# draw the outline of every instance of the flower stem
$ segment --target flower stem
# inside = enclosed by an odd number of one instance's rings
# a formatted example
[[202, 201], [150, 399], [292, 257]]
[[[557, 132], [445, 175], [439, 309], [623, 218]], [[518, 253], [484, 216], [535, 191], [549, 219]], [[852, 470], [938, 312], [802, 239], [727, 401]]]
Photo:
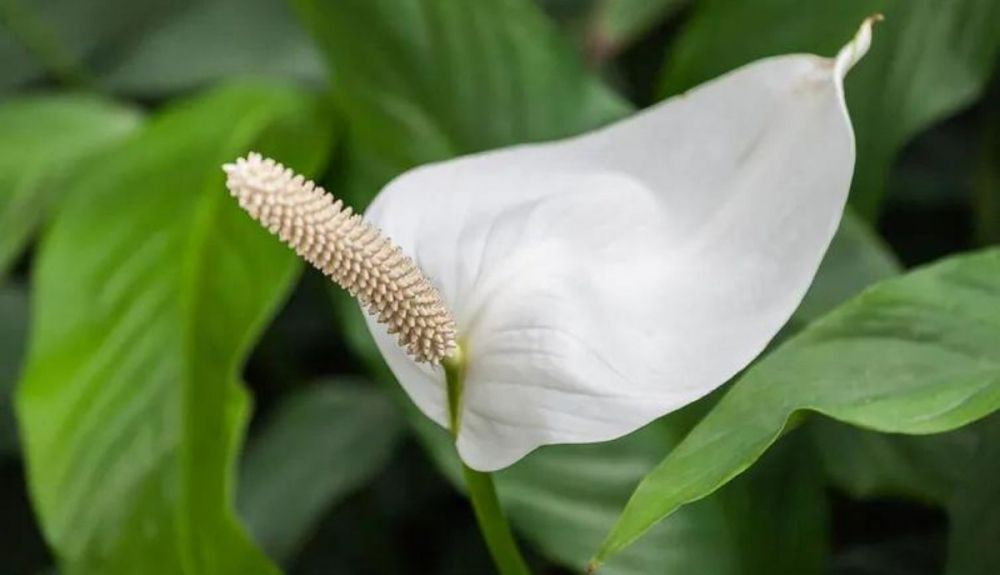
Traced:
[[474, 470], [463, 464], [463, 471], [469, 494], [480, 529], [496, 566], [501, 575], [526, 575], [530, 573], [514, 539], [512, 532], [500, 506], [490, 474]]
[[[500, 575], [529, 575], [530, 571], [519, 550], [508, 522], [503, 512], [490, 474], [475, 470], [462, 463], [463, 475], [479, 528]], [[442, 362], [446, 376], [451, 430], [453, 437], [457, 437], [460, 424], [460, 409], [464, 380], [464, 363], [460, 348], [455, 354]]]

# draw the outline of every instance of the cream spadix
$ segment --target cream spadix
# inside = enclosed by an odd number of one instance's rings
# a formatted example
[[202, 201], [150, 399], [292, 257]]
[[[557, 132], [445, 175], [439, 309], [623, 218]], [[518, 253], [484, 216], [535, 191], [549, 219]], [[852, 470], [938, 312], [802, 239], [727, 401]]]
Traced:
[[416, 361], [438, 363], [456, 348], [454, 322], [436, 290], [407, 256], [376, 228], [321, 188], [274, 161], [253, 153], [224, 166], [229, 190], [247, 212], [296, 251], [301, 256], [358, 299], [377, 320], [386, 325], [389, 333], [395, 334], [398, 342]]

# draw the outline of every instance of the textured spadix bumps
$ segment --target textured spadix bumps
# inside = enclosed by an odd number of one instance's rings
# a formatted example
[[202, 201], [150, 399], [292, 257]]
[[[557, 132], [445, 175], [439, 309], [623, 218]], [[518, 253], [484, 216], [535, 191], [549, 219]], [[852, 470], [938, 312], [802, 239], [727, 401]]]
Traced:
[[227, 175], [227, 186], [242, 208], [309, 262], [358, 299], [378, 321], [384, 324], [413, 358], [419, 362], [438, 363], [455, 348], [455, 327], [451, 316], [436, 290], [407, 256], [376, 228], [321, 188], [273, 160], [253, 153], [223, 167]]

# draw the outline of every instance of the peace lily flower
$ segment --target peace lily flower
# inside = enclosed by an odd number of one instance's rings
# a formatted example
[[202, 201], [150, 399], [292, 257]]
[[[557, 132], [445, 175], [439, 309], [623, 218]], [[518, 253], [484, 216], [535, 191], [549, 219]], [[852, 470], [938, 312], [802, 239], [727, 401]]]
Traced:
[[[761, 352], [800, 303], [837, 228], [851, 183], [855, 155], [852, 129], [843, 97], [842, 78], [870, 47], [871, 18], [834, 59], [794, 54], [757, 61], [615, 124], [575, 138], [492, 151], [420, 167], [398, 177], [379, 194], [362, 220], [320, 189], [276, 163], [254, 155], [226, 167], [229, 188], [249, 212], [362, 301], [379, 349], [405, 390], [425, 415], [454, 432], [460, 457], [472, 468], [489, 472], [510, 465], [538, 447], [549, 444], [598, 442], [620, 437], [711, 392], [741, 370]], [[462, 374], [452, 420], [443, 361]]]

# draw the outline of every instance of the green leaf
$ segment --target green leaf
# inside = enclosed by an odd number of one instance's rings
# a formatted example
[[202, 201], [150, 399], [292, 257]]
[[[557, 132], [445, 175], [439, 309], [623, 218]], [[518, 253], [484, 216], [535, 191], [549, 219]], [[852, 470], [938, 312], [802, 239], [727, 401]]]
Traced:
[[749, 467], [802, 411], [815, 411], [858, 426], [887, 432], [923, 434], [952, 430], [991, 413], [1000, 405], [1000, 250], [989, 250], [954, 258], [879, 284], [815, 323], [747, 371], [716, 406], [640, 485], [597, 555], [597, 561], [606, 560], [632, 543], [646, 530], [687, 503], [701, 499]]
[[26, 341], [28, 317], [28, 299], [25, 289], [16, 286], [0, 287], [0, 457], [17, 451], [17, 439], [12, 402], [14, 386], [22, 362]]
[[0, 281], [49, 211], [60, 202], [68, 179], [76, 168], [134, 131], [139, 125], [139, 115], [131, 108], [91, 96], [67, 94], [25, 97], [6, 101], [0, 105]]
[[26, 452], [32, 498], [46, 537], [66, 573], [229, 574], [272, 573], [276, 571], [243, 533], [232, 510], [233, 467], [249, 408], [249, 399], [238, 379], [238, 370], [251, 345], [286, 294], [299, 266], [297, 259], [242, 212], [226, 193], [220, 164], [253, 148], [282, 158], [301, 172], [315, 171], [328, 149], [331, 125], [315, 100], [279, 86], [247, 84], [225, 87], [164, 111], [107, 159], [93, 166], [74, 183], [68, 200], [45, 239], [37, 262], [29, 361], [16, 398]]
[[758, 58], [784, 53], [803, 52], [831, 55], [851, 37], [863, 18], [881, 11], [886, 21], [876, 28], [871, 52], [847, 78], [845, 90], [857, 136], [857, 166], [850, 202], [869, 220], [877, 213], [890, 168], [901, 147], [916, 134], [975, 101], [981, 94], [995, 66], [1000, 43], [1000, 4], [993, 0], [955, 0], [944, 3], [934, 0], [707, 0], [698, 3], [692, 19], [671, 49], [662, 84], [663, 95], [677, 94], [699, 83]]
[[255, 540], [274, 560], [285, 563], [296, 554], [326, 512], [336, 503], [366, 483], [387, 464], [401, 436], [401, 419], [385, 395], [371, 386], [335, 384], [322, 382], [296, 392], [284, 399], [258, 437], [252, 438], [244, 460], [237, 507]]
[[102, 84], [117, 92], [147, 96], [174, 93], [200, 86], [225, 77], [242, 76], [261, 76], [305, 81], [320, 86], [326, 77], [322, 60], [305, 32], [300, 28], [287, 4], [280, 0], [203, 0], [165, 18], [127, 50], [122, 58], [101, 77]]
[[359, 140], [395, 172], [421, 163], [512, 144], [574, 135], [623, 115], [628, 107], [584, 70], [572, 48], [529, 0], [481, 0], [473, 3], [442, 0], [295, 0], [294, 4], [330, 63], [336, 97]]

